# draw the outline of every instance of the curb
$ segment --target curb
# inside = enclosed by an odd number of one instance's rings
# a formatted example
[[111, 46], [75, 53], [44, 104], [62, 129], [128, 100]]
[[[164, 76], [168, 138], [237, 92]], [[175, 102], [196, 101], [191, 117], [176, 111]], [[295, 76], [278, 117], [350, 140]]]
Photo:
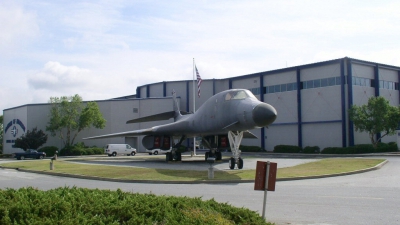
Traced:
[[[121, 179], [105, 178], [92, 176], [78, 175], [62, 173], [51, 172], [43, 171], [37, 171], [24, 169], [16, 168], [18, 171], [56, 176], [74, 178], [94, 180], [115, 182], [128, 183], [139, 183], [162, 184], [226, 184], [249, 183], [254, 183], [255, 180], [209, 180], [187, 181], [172, 181], [150, 180], [127, 180]], [[365, 169], [347, 172], [335, 174], [330, 174], [311, 176], [304, 177], [282, 178], [277, 178], [276, 182], [277, 181], [290, 181], [310, 179], [315, 179], [333, 177], [349, 175], [363, 173], [379, 169], [383, 167], [388, 162], [387, 158], [386, 160], [379, 164], [373, 167]], [[7, 169], [16, 169], [4, 166], [0, 166], [0, 168]]]

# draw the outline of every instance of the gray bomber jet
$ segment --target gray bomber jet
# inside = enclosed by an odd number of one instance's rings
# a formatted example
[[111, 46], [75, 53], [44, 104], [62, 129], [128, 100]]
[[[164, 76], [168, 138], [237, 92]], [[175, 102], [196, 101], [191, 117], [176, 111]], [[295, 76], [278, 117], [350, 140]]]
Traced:
[[[259, 101], [249, 90], [243, 89], [230, 89], [219, 93], [209, 98], [194, 114], [186, 114], [180, 111], [178, 106], [175, 91], [173, 95], [174, 111], [154, 115], [126, 121], [130, 123], [145, 122], [159, 120], [167, 120], [174, 117], [174, 122], [145, 129], [110, 134], [84, 138], [85, 139], [91, 139], [124, 136], [136, 136], [145, 135], [141, 142], [146, 149], [154, 149], [158, 148], [166, 150], [172, 148], [174, 150], [166, 154], [166, 160], [170, 161], [174, 160], [181, 161], [181, 153], [178, 149], [184, 140], [191, 137], [202, 137], [202, 142], [209, 150], [205, 155], [205, 160], [209, 157], [215, 157], [216, 160], [222, 160], [222, 155], [220, 149], [225, 149], [230, 145], [232, 156], [229, 161], [229, 165], [230, 169], [234, 169], [236, 164], [239, 169], [243, 169], [243, 161], [241, 157], [239, 148], [242, 138], [255, 138], [257, 137], [248, 131], [251, 129], [264, 127], [274, 122], [277, 116], [277, 112], [274, 107], [266, 103]], [[174, 144], [174, 137], [180, 137], [179, 143]]]

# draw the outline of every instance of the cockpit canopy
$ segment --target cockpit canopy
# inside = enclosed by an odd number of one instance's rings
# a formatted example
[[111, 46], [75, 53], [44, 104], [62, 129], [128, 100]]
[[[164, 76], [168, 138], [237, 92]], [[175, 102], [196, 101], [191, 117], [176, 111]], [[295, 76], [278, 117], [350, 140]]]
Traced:
[[226, 101], [235, 100], [241, 100], [247, 98], [256, 98], [250, 91], [246, 90], [233, 90], [227, 93], [226, 92], [225, 99]]

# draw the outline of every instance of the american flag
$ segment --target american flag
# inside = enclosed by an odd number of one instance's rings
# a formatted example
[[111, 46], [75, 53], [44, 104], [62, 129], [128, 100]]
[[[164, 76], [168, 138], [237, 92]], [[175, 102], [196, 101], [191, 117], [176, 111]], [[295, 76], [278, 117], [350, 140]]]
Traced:
[[200, 97], [200, 86], [202, 82], [202, 80], [196, 66], [195, 67], [195, 68], [197, 79], [198, 94], [198, 97]]

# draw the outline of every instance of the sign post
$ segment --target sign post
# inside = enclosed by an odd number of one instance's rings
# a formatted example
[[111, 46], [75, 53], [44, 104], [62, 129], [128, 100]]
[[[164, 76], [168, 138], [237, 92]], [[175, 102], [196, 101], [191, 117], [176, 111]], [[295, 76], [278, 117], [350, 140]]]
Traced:
[[265, 219], [266, 204], [267, 196], [267, 191], [275, 191], [275, 187], [277, 170], [277, 163], [266, 161], [268, 162], [257, 161], [256, 174], [254, 190], [260, 190], [264, 191], [263, 211], [262, 218]]

